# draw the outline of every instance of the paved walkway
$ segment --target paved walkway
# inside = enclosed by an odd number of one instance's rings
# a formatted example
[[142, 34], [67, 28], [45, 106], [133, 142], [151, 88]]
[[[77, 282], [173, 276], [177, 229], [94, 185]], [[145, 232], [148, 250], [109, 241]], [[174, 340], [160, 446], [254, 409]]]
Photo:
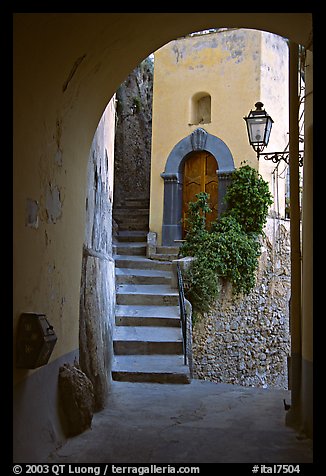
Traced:
[[310, 440], [300, 439], [295, 431], [285, 426], [285, 412], [283, 404], [283, 398], [290, 402], [290, 391], [252, 388], [194, 380], [189, 385], [113, 382], [107, 407], [102, 411], [94, 415], [92, 428], [82, 434], [67, 441], [65, 445], [49, 457], [47, 462], [58, 463], [227, 463], [312, 463], [312, 444]]

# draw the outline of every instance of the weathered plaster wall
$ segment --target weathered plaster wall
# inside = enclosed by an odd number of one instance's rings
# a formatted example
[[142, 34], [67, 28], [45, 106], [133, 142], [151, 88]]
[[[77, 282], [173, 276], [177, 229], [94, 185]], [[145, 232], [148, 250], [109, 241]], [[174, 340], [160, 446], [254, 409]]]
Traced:
[[97, 128], [90, 152], [87, 171], [87, 193], [85, 205], [86, 211], [86, 224], [82, 263], [79, 330], [80, 366], [93, 383], [95, 395], [95, 406], [98, 411], [105, 406], [110, 380], [111, 359], [113, 354], [112, 340], [115, 312], [115, 267], [112, 255], [112, 218], [114, 155], [115, 107], [115, 97], [113, 97], [106, 108]]
[[[289, 56], [288, 41], [283, 37], [266, 32], [261, 35], [261, 60], [260, 69], [261, 93], [260, 97], [265, 109], [274, 121], [269, 143], [264, 152], [284, 151], [289, 141]], [[274, 202], [271, 208], [275, 216], [285, 217], [286, 172], [287, 168], [286, 162], [282, 161], [277, 169], [275, 162], [263, 160], [263, 155], [259, 161], [259, 171], [262, 176], [269, 184], [270, 190], [274, 197]]]
[[[84, 203], [86, 217], [84, 245], [80, 251], [80, 259], [82, 259], [82, 272], [80, 282], [80, 300], [79, 343], [75, 344], [76, 350], [69, 353], [65, 352], [61, 357], [50, 360], [49, 364], [35, 371], [29, 379], [24, 379], [15, 386], [14, 397], [14, 462], [41, 462], [44, 456], [65, 440], [64, 423], [58, 389], [58, 378], [60, 366], [66, 363], [80, 362], [83, 369], [93, 382], [95, 393], [95, 404], [97, 410], [103, 407], [106, 401], [110, 375], [110, 359], [112, 355], [112, 331], [115, 301], [115, 284], [114, 263], [112, 257], [112, 206], [114, 150], [114, 98], [107, 106], [96, 131], [90, 151], [87, 172], [87, 191]], [[53, 199], [51, 224], [55, 223], [61, 218], [55, 213], [60, 199]], [[61, 329], [55, 324], [54, 319], [50, 318], [54, 325], [58, 338], [58, 343], [62, 340]], [[54, 267], [49, 269], [50, 276], [60, 275]], [[48, 283], [53, 290], [57, 281], [49, 279]], [[20, 369], [20, 373], [33, 372]], [[68, 335], [66, 339], [73, 337]]]
[[[164, 171], [167, 158], [175, 145], [199, 127], [223, 140], [229, 148], [233, 156], [236, 169], [244, 161], [258, 169], [267, 177], [272, 191], [273, 187], [271, 173], [276, 164], [265, 164], [263, 160], [258, 163], [255, 153], [249, 145], [246, 127], [243, 117], [249, 113], [257, 101], [261, 100], [276, 122], [276, 126], [271, 135], [269, 150], [283, 150], [287, 142], [288, 120], [288, 50], [286, 42], [282, 37], [262, 31], [239, 29], [230, 29], [204, 35], [182, 38], [172, 41], [155, 52], [155, 60], [153, 98], [151, 183], [150, 230], [157, 233], [160, 243], [163, 212], [163, 180], [160, 175]], [[211, 96], [211, 118], [198, 124], [192, 124], [193, 97], [204, 92]], [[281, 184], [279, 193], [284, 197], [284, 191]], [[282, 205], [284, 210], [284, 199]]]
[[262, 242], [262, 253], [260, 258], [255, 287], [248, 296], [234, 298], [229, 285], [224, 285], [215, 307], [201, 320], [194, 325], [193, 332], [193, 349], [194, 375], [198, 378], [219, 382], [253, 386], [288, 388], [288, 357], [290, 353], [289, 304], [291, 289], [290, 264], [290, 245], [289, 222], [283, 220], [269, 219], [266, 229], [266, 237]]

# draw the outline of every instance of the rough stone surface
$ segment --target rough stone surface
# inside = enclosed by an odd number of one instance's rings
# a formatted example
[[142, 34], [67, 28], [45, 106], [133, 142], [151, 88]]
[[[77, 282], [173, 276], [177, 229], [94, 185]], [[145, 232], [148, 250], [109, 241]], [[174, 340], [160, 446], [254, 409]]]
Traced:
[[80, 359], [81, 367], [91, 380], [94, 386], [95, 394], [95, 411], [103, 408], [106, 402], [109, 383], [109, 371], [113, 354], [112, 343], [112, 320], [109, 318], [114, 316], [114, 296], [111, 295], [114, 291], [114, 263], [110, 261], [91, 256], [83, 256], [82, 281], [80, 311]]
[[193, 347], [194, 375], [198, 378], [218, 382], [238, 384], [248, 386], [288, 388], [288, 376], [287, 363], [290, 350], [289, 311], [290, 289], [290, 234], [288, 230], [288, 222], [284, 222], [269, 220], [269, 225], [266, 230], [266, 236], [262, 242], [262, 250], [257, 275], [256, 286], [249, 295], [236, 298], [232, 296], [232, 292], [229, 285], [224, 284], [219, 298], [215, 307], [200, 321], [195, 324], [193, 331]]
[[109, 387], [111, 362], [113, 352], [112, 335], [115, 313], [115, 284], [114, 261], [112, 257], [112, 201], [113, 195], [112, 184], [113, 180], [111, 169], [113, 149], [109, 150], [110, 142], [107, 136], [113, 118], [112, 109], [108, 109], [102, 118], [95, 134], [90, 153], [88, 167], [86, 205], [86, 221], [82, 265], [80, 301], [79, 332], [80, 362], [81, 368], [93, 383], [95, 396], [95, 411], [99, 410], [105, 406]]
[[117, 118], [115, 142], [114, 191], [114, 201], [115, 207], [121, 206], [126, 198], [149, 199], [151, 148], [152, 95], [153, 81], [153, 63], [148, 57], [131, 73], [117, 91], [116, 95], [117, 101]]
[[153, 232], [149, 232], [147, 235], [147, 240], [146, 255], [149, 259], [150, 258], [156, 253], [157, 241], [157, 233]]
[[66, 432], [67, 436], [74, 436], [90, 428], [92, 422], [94, 405], [94, 395], [92, 382], [87, 377], [78, 367], [68, 364], [64, 364], [59, 370], [59, 392], [62, 406], [66, 422]]

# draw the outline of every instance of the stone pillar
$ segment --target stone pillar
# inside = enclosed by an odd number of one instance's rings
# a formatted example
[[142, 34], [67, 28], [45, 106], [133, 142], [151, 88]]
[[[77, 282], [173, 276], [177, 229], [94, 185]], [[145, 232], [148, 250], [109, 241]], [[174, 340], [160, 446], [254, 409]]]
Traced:
[[289, 146], [290, 168], [290, 222], [291, 244], [291, 292], [290, 315], [291, 349], [291, 408], [286, 416], [286, 423], [291, 426], [299, 429], [301, 418], [300, 412], [301, 400], [301, 340], [301, 261], [300, 238], [300, 216], [299, 193], [299, 106], [298, 83], [298, 45], [290, 41], [289, 46], [289, 111], [290, 123]]
[[307, 50], [305, 73], [306, 98], [305, 101], [305, 139], [304, 146], [305, 150], [304, 159], [304, 170], [303, 185], [304, 183], [302, 210], [302, 277], [303, 281], [302, 292], [302, 425], [306, 434], [311, 438], [313, 433], [313, 109], [313, 53]]
[[80, 328], [79, 332], [80, 350], [80, 367], [92, 382], [94, 389], [95, 404], [94, 409], [97, 411], [105, 407], [109, 386], [111, 380], [110, 375], [113, 352], [112, 323], [114, 314], [115, 300], [114, 292], [115, 280], [114, 272], [115, 270], [114, 261], [110, 256], [97, 252], [91, 250], [84, 247], [82, 267], [80, 309]]
[[177, 268], [177, 264], [181, 265], [180, 266], [181, 272], [183, 272], [187, 270], [191, 264], [194, 259], [197, 259], [193, 257], [185, 257], [183, 258], [177, 259], [172, 261], [172, 274], [173, 274], [171, 282], [171, 287], [175, 289], [179, 288], [178, 287]]
[[105, 406], [111, 381], [111, 365], [113, 353], [113, 329], [115, 322], [115, 265], [112, 255], [112, 207], [114, 122], [114, 99], [112, 99], [101, 119], [94, 137], [88, 162], [87, 179], [85, 233], [83, 249], [80, 297], [79, 324], [79, 342], [80, 368], [93, 383], [95, 402], [95, 411], [101, 410]]
[[182, 215], [182, 203], [183, 181], [183, 174], [179, 173], [165, 173], [165, 172], [160, 175], [164, 180], [164, 209], [162, 231], [162, 246], [175, 246], [175, 240], [179, 240], [182, 239], [182, 225], [181, 221]]
[[153, 232], [149, 232], [147, 235], [147, 241], [146, 254], [147, 258], [151, 258], [156, 252], [157, 242], [157, 233]]

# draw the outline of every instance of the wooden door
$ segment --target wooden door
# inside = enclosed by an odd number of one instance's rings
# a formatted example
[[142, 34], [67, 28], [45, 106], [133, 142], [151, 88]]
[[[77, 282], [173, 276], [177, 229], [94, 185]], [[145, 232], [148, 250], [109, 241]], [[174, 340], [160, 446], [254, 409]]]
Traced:
[[216, 160], [213, 155], [205, 151], [198, 151], [192, 153], [190, 157], [186, 160], [184, 168], [183, 199], [183, 232], [185, 235], [185, 220], [188, 207], [188, 203], [196, 200], [195, 195], [201, 192], [207, 192], [210, 196], [209, 201], [209, 205], [212, 210], [212, 212], [206, 215], [206, 222], [209, 228], [212, 221], [216, 220], [217, 216], [218, 198], [218, 185], [217, 172], [218, 166]]

